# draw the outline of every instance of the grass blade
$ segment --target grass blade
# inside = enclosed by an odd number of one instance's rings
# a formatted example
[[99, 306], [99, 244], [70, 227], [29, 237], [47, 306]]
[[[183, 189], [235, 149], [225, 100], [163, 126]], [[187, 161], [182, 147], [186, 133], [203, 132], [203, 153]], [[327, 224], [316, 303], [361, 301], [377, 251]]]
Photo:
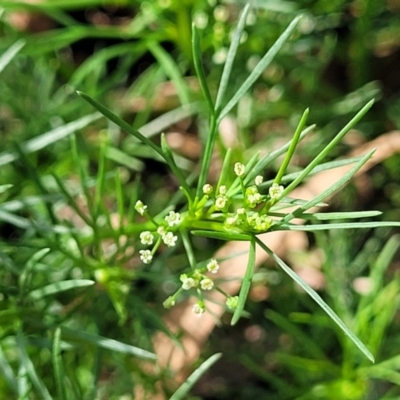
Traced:
[[210, 112], [210, 114], [214, 115], [214, 106], [209, 90], [206, 80], [204, 71], [203, 66], [201, 60], [201, 53], [199, 33], [197, 28], [193, 22], [192, 27], [192, 45], [193, 59], [194, 65], [199, 82], [202, 91], [208, 107]]
[[75, 330], [70, 329], [62, 326], [62, 331], [64, 335], [70, 336], [76, 339], [79, 339], [92, 344], [98, 347], [120, 353], [136, 356], [143, 359], [154, 360], [156, 359], [156, 355], [150, 352], [127, 344], [111, 339], [81, 331]]
[[227, 55], [222, 74], [221, 79], [218, 90], [215, 104], [215, 108], [218, 112], [221, 106], [231, 73], [233, 64], [237, 51], [238, 47], [240, 43], [240, 39], [245, 25], [247, 16], [251, 7], [249, 2], [244, 8], [241, 14], [230, 45]]
[[383, 214], [381, 211], [357, 211], [355, 212], [338, 212], [316, 213], [307, 213], [301, 214], [300, 218], [304, 219], [321, 221], [324, 220], [330, 220], [360, 218], [365, 218], [378, 216]]
[[23, 366], [27, 373], [31, 381], [38, 391], [41, 399], [46, 400], [52, 400], [52, 397], [49, 392], [47, 388], [44, 384], [40, 379], [30, 358], [27, 352], [25, 339], [23, 337], [21, 331], [17, 335], [17, 346]]
[[192, 201], [193, 199], [192, 191], [191, 189], [186, 181], [185, 177], [183, 176], [182, 172], [176, 164], [174, 159], [173, 154], [166, 140], [165, 135], [166, 134], [162, 134], [161, 137], [161, 146], [164, 156], [164, 158], [167, 163], [182, 187], [186, 190], [185, 191], [189, 196]]
[[170, 398], [170, 400], [179, 400], [186, 399], [189, 392], [194, 385], [200, 378], [222, 355], [221, 353], [217, 353], [212, 356], [202, 363], [187, 379], [177, 390]]
[[61, 400], [67, 400], [67, 399], [64, 370], [62, 362], [61, 351], [61, 330], [58, 326], [55, 331], [53, 341], [52, 357], [54, 373], [58, 394], [58, 398]]
[[226, 106], [222, 110], [218, 117], [218, 123], [225, 117], [244, 95], [255, 82], [264, 71], [267, 66], [268, 66], [294, 30], [299, 21], [302, 16], [300, 15], [293, 20], [282, 34], [260, 61]]
[[76, 279], [72, 280], [69, 280], [57, 282], [48, 285], [32, 291], [27, 295], [33, 300], [37, 300], [43, 297], [56, 294], [58, 293], [77, 288], [90, 286], [94, 284], [95, 282], [91, 280], [83, 279]]
[[190, 100], [186, 84], [182, 77], [181, 71], [173, 59], [158, 43], [154, 42], [148, 43], [148, 48], [163, 69], [166, 74], [174, 83], [181, 103], [185, 105], [190, 103]]
[[135, 137], [143, 143], [150, 147], [164, 159], [166, 159], [160, 147], [144, 136], [138, 131], [131, 127], [128, 123], [124, 121], [115, 114], [110, 110], [86, 94], [82, 92], [78, 91], [77, 94], [99, 111], [102, 114], [111, 121], [113, 122], [128, 133]]
[[[296, 217], [300, 216], [302, 212], [307, 210], [311, 208], [320, 202], [324, 199], [332, 194], [351, 179], [356, 173], [372, 156], [376, 149], [373, 149], [364, 156], [346, 173], [336, 182], [327, 189], [313, 199], [309, 201], [286, 216], [282, 221], [284, 223], [289, 221], [296, 216]], [[291, 186], [289, 184], [288, 188]], [[283, 197], [281, 194], [281, 198]]]
[[316, 302], [349, 338], [370, 361], [374, 362], [374, 358], [372, 354], [360, 340], [357, 336], [355, 336], [339, 317], [324, 301], [318, 294], [281, 259], [260, 240], [256, 237], [256, 241], [259, 246], [268, 253], [268, 254], [283, 270], [286, 273]]
[[22, 48], [25, 44], [25, 40], [21, 39], [16, 42], [3, 53], [0, 57], [0, 74], [4, 69], [11, 61], [14, 57]]
[[248, 263], [241, 287], [237, 306], [235, 310], [231, 321], [231, 325], [235, 325], [241, 317], [247, 298], [250, 288], [254, 272], [255, 265], [256, 245], [255, 237], [252, 237], [250, 244]]
[[282, 198], [288, 194], [303, 181], [306, 176], [313, 170], [315, 166], [319, 164], [325, 157], [328, 153], [343, 137], [348, 131], [354, 127], [373, 105], [374, 101], [372, 100], [366, 104], [351, 120], [331, 141], [308, 165], [302, 172], [290, 185], [286, 187], [282, 194], [280, 198]]
[[[292, 141], [290, 141], [284, 145], [276, 150], [268, 154], [259, 160], [252, 170], [245, 176], [244, 183], [246, 186], [252, 181], [253, 181], [256, 176], [263, 173], [264, 169], [272, 162], [277, 158], [286, 152], [291, 145]], [[314, 129], [315, 125], [312, 125], [304, 130], [301, 134], [299, 141], [300, 141], [309, 133]]]
[[18, 385], [16, 377], [12, 368], [7, 359], [5, 354], [0, 344], [0, 372], [4, 379], [7, 383], [10, 388], [17, 394], [18, 392]]
[[[20, 145], [25, 154], [28, 154], [42, 149], [49, 145], [58, 141], [70, 135], [76, 131], [85, 127], [94, 121], [100, 118], [101, 114], [97, 113], [93, 113], [77, 120], [64, 125], [47, 132], [37, 137], [27, 141]], [[0, 155], [0, 166], [7, 164], [15, 160], [19, 157], [17, 153], [6, 152], [1, 154]]]
[[400, 227], [400, 222], [388, 221], [372, 221], [370, 222], [339, 223], [333, 224], [323, 224], [305, 225], [285, 224], [279, 225], [279, 228], [275, 229], [271, 229], [271, 231], [278, 230], [303, 231], [316, 231], [336, 229], [364, 229], [368, 228], [389, 227]]

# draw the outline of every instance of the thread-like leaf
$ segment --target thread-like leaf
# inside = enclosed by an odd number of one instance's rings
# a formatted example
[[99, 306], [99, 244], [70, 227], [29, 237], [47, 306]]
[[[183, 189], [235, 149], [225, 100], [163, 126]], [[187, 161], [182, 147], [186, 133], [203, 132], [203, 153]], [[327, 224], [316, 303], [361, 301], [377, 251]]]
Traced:
[[32, 291], [27, 295], [33, 300], [37, 300], [43, 297], [56, 294], [62, 292], [73, 289], [90, 286], [94, 284], [95, 282], [91, 280], [83, 279], [72, 279], [74, 280], [69, 280], [57, 282], [48, 285]]
[[217, 353], [212, 356], [202, 363], [187, 379], [176, 391], [170, 398], [170, 400], [179, 400], [186, 399], [189, 392], [194, 385], [207, 370], [222, 356], [222, 353]]
[[136, 356], [140, 358], [151, 360], [156, 359], [156, 355], [146, 350], [141, 349], [134, 346], [129, 345], [116, 340], [103, 337], [98, 335], [92, 334], [83, 331], [73, 330], [62, 326], [62, 332], [64, 336], [69, 336], [92, 344], [98, 347], [113, 351], [120, 353]]
[[302, 16], [300, 15], [293, 20], [273, 45], [256, 66], [245, 81], [231, 99], [221, 112], [218, 117], [218, 122], [220, 122], [230, 111], [238, 102], [250, 88], [260, 76], [271, 62], [278, 52], [283, 46], [286, 41], [290, 36], [296, 27], [298, 23]]
[[22, 48], [25, 44], [25, 40], [21, 39], [16, 42], [3, 53], [0, 57], [0, 74], [3, 70], [10, 62], [14, 57]]
[[361, 341], [344, 323], [339, 317], [312, 288], [299, 276], [281, 259], [259, 239], [256, 238], [257, 243], [262, 249], [266, 251], [271, 258], [282, 268], [284, 272], [288, 274], [305, 292], [309, 294], [312, 299], [316, 302], [350, 339], [368, 359], [374, 362], [374, 358], [372, 354]]
[[255, 264], [256, 246], [256, 242], [254, 237], [252, 237], [250, 244], [247, 267], [244, 278], [243, 279], [239, 295], [238, 303], [233, 315], [231, 322], [231, 325], [235, 325], [240, 318], [244, 309], [244, 308], [250, 288], [254, 272]]

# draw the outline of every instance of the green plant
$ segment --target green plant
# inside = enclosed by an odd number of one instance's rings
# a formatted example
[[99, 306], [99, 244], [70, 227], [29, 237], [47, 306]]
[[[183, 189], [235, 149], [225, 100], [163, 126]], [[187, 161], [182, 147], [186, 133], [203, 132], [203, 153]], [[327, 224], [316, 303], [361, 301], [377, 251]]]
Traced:
[[[399, 374], [399, 358], [390, 343], [394, 339], [389, 328], [398, 307], [398, 276], [389, 282], [385, 282], [386, 271], [399, 248], [399, 238], [396, 234], [388, 240], [378, 255], [377, 250], [387, 235], [375, 235], [370, 238], [358, 254], [353, 255], [354, 241], [349, 241], [349, 235], [333, 231], [327, 234], [321, 232], [316, 235], [318, 246], [324, 249], [325, 259], [323, 266], [326, 279], [326, 300], [334, 306], [340, 316], [377, 356], [377, 363], [373, 365], [367, 360], [359, 358], [337, 329], [327, 332], [328, 322], [325, 316], [311, 304], [307, 304], [306, 308], [312, 307], [310, 312], [291, 312], [287, 315], [271, 309], [265, 310], [265, 317], [292, 339], [290, 351], [281, 347], [267, 355], [271, 366], [279, 362], [279, 371], [260, 368], [261, 360], [253, 359], [248, 355], [242, 353], [239, 357], [241, 362], [263, 380], [275, 388], [275, 395], [281, 399], [361, 399], [372, 398], [389, 399], [398, 394]], [[363, 276], [361, 289], [355, 290], [361, 273]], [[395, 384], [391, 389], [385, 386], [385, 381]]]
[[[373, 150], [355, 162], [355, 166], [331, 187], [311, 200], [291, 199], [289, 195], [321, 162], [329, 152], [355, 124], [359, 121], [372, 105], [371, 100], [302, 171], [298, 172], [285, 189], [280, 183], [289, 179], [284, 174], [299, 141], [309, 130], [304, 131], [309, 110], [304, 112], [291, 142], [275, 153], [260, 159], [256, 155], [245, 165], [237, 161], [234, 167], [235, 177], [231, 173], [230, 152], [227, 148], [219, 180], [215, 188], [206, 183], [219, 123], [233, 108], [265, 69], [296, 27], [300, 17], [295, 19], [261, 60], [226, 105], [222, 106], [234, 59], [250, 6], [247, 4], [240, 18], [227, 58], [215, 102], [212, 99], [204, 74], [201, 62], [198, 29], [193, 25], [193, 56], [196, 70], [209, 114], [209, 127], [196, 189], [190, 187], [183, 173], [176, 164], [172, 153], [163, 135], [160, 147], [124, 122], [117, 116], [90, 97], [80, 92], [82, 97], [108, 118], [156, 152], [169, 166], [178, 180], [187, 202], [183, 208], [177, 201], [170, 212], [169, 208], [156, 216], [151, 215], [142, 201], [138, 200], [135, 205], [136, 211], [149, 220], [140, 233], [141, 244], [152, 246], [150, 250], [140, 250], [140, 259], [148, 265], [162, 243], [168, 247], [174, 247], [180, 234], [191, 270], [179, 277], [183, 285], [163, 303], [168, 309], [174, 305], [182, 291], [194, 288], [198, 299], [193, 312], [200, 314], [206, 311], [203, 292], [214, 288], [214, 282], [205, 273], [216, 272], [218, 267], [216, 260], [197, 262], [190, 241], [189, 234], [224, 240], [242, 240], [250, 242], [249, 259], [239, 296], [235, 299], [227, 295], [227, 307], [234, 310], [232, 324], [236, 323], [243, 312], [254, 270], [256, 243], [323, 308], [331, 318], [370, 360], [375, 360], [370, 352], [314, 290], [293, 271], [256, 236], [261, 233], [278, 230], [302, 230], [313, 231], [329, 229], [343, 229], [384, 226], [400, 226], [398, 222], [343, 222], [328, 224], [298, 225], [290, 222], [295, 218], [318, 221], [370, 217], [378, 215], [376, 211], [324, 214], [307, 212], [346, 183], [372, 156]], [[286, 151], [286, 156], [274, 180], [262, 184], [263, 176], [259, 174], [279, 155]], [[295, 210], [284, 213], [285, 208], [294, 206]], [[266, 194], [260, 193], [258, 187], [269, 190]], [[181, 206], [182, 212], [173, 211]]]
[[[245, 306], [254, 271], [256, 244], [260, 247], [318, 303], [370, 360], [373, 355], [357, 337], [357, 328], [353, 333], [317, 293], [302, 280], [258, 238], [258, 234], [278, 230], [301, 230], [308, 231], [400, 225], [395, 222], [351, 222], [352, 219], [376, 217], [379, 211], [327, 213], [312, 213], [310, 208], [324, 205], [323, 200], [344, 185], [372, 157], [372, 151], [360, 158], [332, 162], [324, 160], [349, 130], [353, 128], [372, 106], [371, 100], [350, 121], [303, 169], [288, 173], [288, 166], [299, 143], [313, 128], [306, 128], [308, 109], [303, 113], [291, 142], [263, 157], [254, 152], [249, 156], [227, 149], [218, 137], [219, 124], [236, 107], [295, 31], [301, 17], [293, 21], [238, 88], [231, 82], [235, 60], [250, 7], [246, 6], [240, 18], [229, 49], [219, 85], [216, 91], [209, 85], [202, 65], [199, 30], [193, 25], [192, 58], [204, 99], [201, 103], [191, 101], [198, 95], [189, 90], [183, 75], [189, 68], [187, 63], [182, 67], [158, 44], [161, 40], [155, 32], [144, 40], [143, 15], [139, 14], [131, 25], [139, 30], [126, 33], [129, 39], [141, 39], [135, 46], [125, 43], [97, 52], [67, 78], [68, 84], [89, 92], [79, 95], [112, 122], [99, 136], [99, 144], [74, 132], [98, 120], [100, 113], [86, 115], [82, 100], [63, 90], [54, 92], [51, 85], [41, 94], [45, 115], [42, 120], [32, 117], [35, 132], [48, 132], [34, 138], [25, 138], [0, 156], [2, 167], [14, 162], [16, 170], [8, 173], [8, 183], [23, 179], [21, 194], [6, 199], [0, 208], [1, 221], [14, 226], [17, 239], [2, 242], [0, 256], [5, 267], [2, 273], [5, 301], [2, 305], [1, 318], [8, 323], [1, 330], [0, 366], [5, 378], [4, 393], [26, 398], [33, 392], [44, 398], [87, 398], [119, 396], [131, 391], [136, 382], [141, 382], [150, 393], [156, 383], [132, 360], [132, 356], [153, 360], [151, 337], [156, 330], [161, 330], [175, 339], [162, 323], [162, 300], [167, 308], [192, 293], [199, 298], [193, 311], [200, 314], [206, 311], [207, 290], [221, 290], [212, 278], [220, 260], [201, 256], [194, 243], [196, 236], [227, 241], [238, 240], [249, 242], [249, 260], [239, 297], [227, 295], [226, 309], [233, 311], [232, 325], [245, 313]], [[142, 95], [167, 76], [174, 82], [182, 106], [137, 129], [151, 115], [149, 108], [138, 114], [133, 124], [126, 122], [101, 102], [110, 88], [125, 82], [124, 73], [148, 48], [159, 63], [144, 73], [131, 89]], [[27, 48], [19, 41], [2, 56], [0, 66], [4, 67], [20, 50], [27, 65], [37, 65], [35, 79], [47, 83], [58, 76], [46, 64], [46, 57], [35, 63], [27, 57], [43, 57], [42, 42], [61, 46], [91, 35], [118, 37], [122, 31], [118, 28], [103, 31], [74, 25], [65, 12], [45, 6], [46, 12], [64, 23], [64, 30], [27, 38]], [[156, 136], [172, 123], [196, 114], [207, 126], [200, 134], [204, 139], [204, 153], [198, 172], [191, 161], [173, 153], [163, 134], [158, 145]], [[142, 191], [138, 171], [151, 182], [144, 169], [146, 158], [169, 167], [180, 187], [176, 193], [161, 196], [162, 201], [144, 198], [149, 190]], [[336, 183], [312, 200], [306, 201], [289, 197], [292, 191], [312, 174], [346, 164], [354, 164], [353, 168]], [[216, 146], [224, 160], [219, 178], [213, 185], [208, 183], [212, 154]], [[105, 61], [125, 54], [131, 55], [105, 84], [100, 84], [106, 74]], [[206, 361], [173, 398], [183, 398], [197, 377], [219, 357], [215, 356]], [[36, 152], [53, 145], [57, 151], [48, 153], [49, 161], [42, 167]], [[101, 389], [101, 374], [117, 377], [118, 385]], [[28, 117], [28, 112], [13, 101], [13, 90], [8, 90], [6, 100], [20, 112], [21, 118]], [[125, 133], [132, 135], [121, 150], [116, 139]], [[165, 301], [163, 285], [166, 281], [174, 289]], [[272, 180], [270, 175], [282, 155], [285, 159]], [[77, 350], [82, 342], [90, 348], [83, 358]], [[57, 117], [57, 128], [49, 128], [51, 116]], [[26, 77], [20, 86], [33, 90]], [[70, 148], [59, 140], [70, 136]], [[295, 218], [304, 220], [305, 226], [292, 222]], [[76, 373], [76, 364], [84, 373]], [[5, 3], [6, 7], [13, 8], [15, 4]], [[135, 172], [133, 180], [127, 170]], [[33, 102], [33, 111], [40, 102]], [[76, 119], [76, 112], [85, 116]]]

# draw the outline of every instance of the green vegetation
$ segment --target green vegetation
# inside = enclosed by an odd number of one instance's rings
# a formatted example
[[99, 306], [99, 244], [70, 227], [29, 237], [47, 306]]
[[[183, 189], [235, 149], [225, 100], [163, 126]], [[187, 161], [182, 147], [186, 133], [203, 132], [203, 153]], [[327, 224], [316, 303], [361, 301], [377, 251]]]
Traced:
[[[0, 0], [0, 124], [2, 135], [0, 197], [0, 397], [22, 399], [145, 399], [158, 395], [173, 399], [396, 399], [400, 394], [398, 307], [399, 293], [398, 265], [400, 192], [398, 155], [391, 151], [378, 158], [385, 160], [354, 181], [354, 177], [373, 160], [375, 149], [367, 143], [398, 127], [399, 83], [394, 72], [399, 53], [395, 35], [400, 28], [397, 2], [351, 1], [256, 1], [252, 4], [186, 0], [132, 1], [41, 1], [33, 3]], [[182, 374], [165, 367], [156, 342], [161, 331], [179, 350], [185, 327], [172, 332], [165, 316], [186, 305], [200, 331], [204, 317], [220, 308], [222, 318], [201, 349], [200, 356], [185, 366], [185, 381], [179, 380]], [[246, 242], [247, 265], [242, 276], [221, 272], [239, 253], [219, 259], [218, 252], [227, 243]], [[283, 254], [268, 243], [270, 235], [297, 232], [303, 244], [284, 244]], [[337, 174], [319, 181], [318, 191], [304, 198], [299, 190], [330, 171]], [[239, 292], [231, 289], [228, 282], [240, 282]]]

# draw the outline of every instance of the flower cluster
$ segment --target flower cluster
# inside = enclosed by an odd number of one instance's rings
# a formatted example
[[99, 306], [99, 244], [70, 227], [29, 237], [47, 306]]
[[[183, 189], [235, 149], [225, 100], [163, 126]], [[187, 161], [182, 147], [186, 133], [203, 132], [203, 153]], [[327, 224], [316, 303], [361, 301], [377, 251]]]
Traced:
[[[232, 230], [232, 228], [237, 228], [245, 232], [259, 233], [268, 231], [274, 222], [268, 214], [269, 208], [278, 201], [284, 190], [283, 186], [273, 182], [267, 194], [260, 193], [259, 188], [263, 181], [262, 175], [257, 175], [254, 180], [254, 184], [248, 186], [244, 184], [244, 180], [246, 173], [246, 167], [241, 163], [237, 162], [234, 166], [234, 173], [239, 178], [242, 190], [242, 199], [237, 197], [233, 198], [229, 196], [227, 186], [223, 184], [218, 186], [215, 191], [212, 185], [206, 183], [203, 187], [203, 192], [205, 201], [201, 202], [202, 205], [211, 199], [212, 201], [211, 206], [205, 216], [220, 215], [223, 219], [225, 230]], [[240, 200], [241, 204], [237, 204]], [[231, 211], [236, 208], [236, 211]]]
[[[204, 313], [206, 309], [203, 297], [203, 293], [212, 290], [215, 286], [215, 282], [210, 276], [206, 275], [207, 273], [216, 274], [220, 267], [218, 261], [212, 258], [209, 262], [201, 267], [195, 269], [188, 273], [181, 274], [180, 277], [181, 285], [177, 291], [171, 296], [166, 299], [163, 304], [165, 308], [169, 309], [175, 305], [178, 297], [182, 292], [194, 289], [197, 293], [198, 300], [194, 305], [192, 309], [193, 313], [200, 316]], [[238, 296], [232, 297], [226, 294], [220, 289], [218, 290], [225, 295], [227, 299], [226, 301], [226, 305], [229, 310], [233, 310], [237, 307]]]
[[140, 200], [138, 200], [135, 205], [136, 210], [141, 216], [145, 215], [154, 222], [156, 229], [155, 231], [142, 231], [139, 236], [141, 244], [151, 246], [155, 242], [152, 250], [139, 250], [140, 258], [144, 264], [148, 264], [153, 260], [153, 256], [160, 245], [162, 243], [169, 247], [175, 247], [178, 238], [172, 229], [179, 226], [182, 221], [181, 216], [179, 213], [172, 211], [160, 222], [156, 222], [147, 214], [147, 206]]
[[[162, 220], [155, 220], [148, 214], [147, 207], [142, 201], [138, 200], [135, 206], [137, 212], [153, 223], [153, 229], [145, 230], [140, 233], [140, 243], [145, 246], [152, 246], [152, 249], [143, 249], [139, 251], [140, 257], [144, 264], [149, 264], [158, 248], [162, 243], [169, 247], [174, 247], [178, 239], [176, 233], [179, 229], [203, 226], [222, 231], [238, 231], [256, 234], [268, 231], [274, 222], [269, 213], [270, 208], [281, 199], [284, 187], [274, 182], [266, 193], [262, 191], [263, 176], [259, 175], [255, 177], [253, 183], [249, 183], [246, 177], [247, 169], [241, 162], [234, 163], [233, 171], [237, 178], [232, 186], [227, 186], [225, 182], [219, 182], [215, 187], [207, 183], [202, 186], [203, 195], [200, 199], [196, 198], [193, 204], [190, 204], [188, 211], [182, 214], [171, 210]], [[179, 295], [187, 291], [195, 291], [198, 300], [193, 307], [193, 312], [197, 315], [202, 315], [206, 309], [203, 296], [207, 292], [215, 289], [226, 296], [226, 307], [230, 310], [235, 310], [238, 304], [238, 296], [229, 296], [217, 285], [211, 276], [219, 271], [219, 262], [215, 259], [211, 259], [206, 263], [193, 266], [191, 271], [180, 275], [180, 285], [178, 290], [164, 301], [164, 308], [170, 308], [175, 305]]]

